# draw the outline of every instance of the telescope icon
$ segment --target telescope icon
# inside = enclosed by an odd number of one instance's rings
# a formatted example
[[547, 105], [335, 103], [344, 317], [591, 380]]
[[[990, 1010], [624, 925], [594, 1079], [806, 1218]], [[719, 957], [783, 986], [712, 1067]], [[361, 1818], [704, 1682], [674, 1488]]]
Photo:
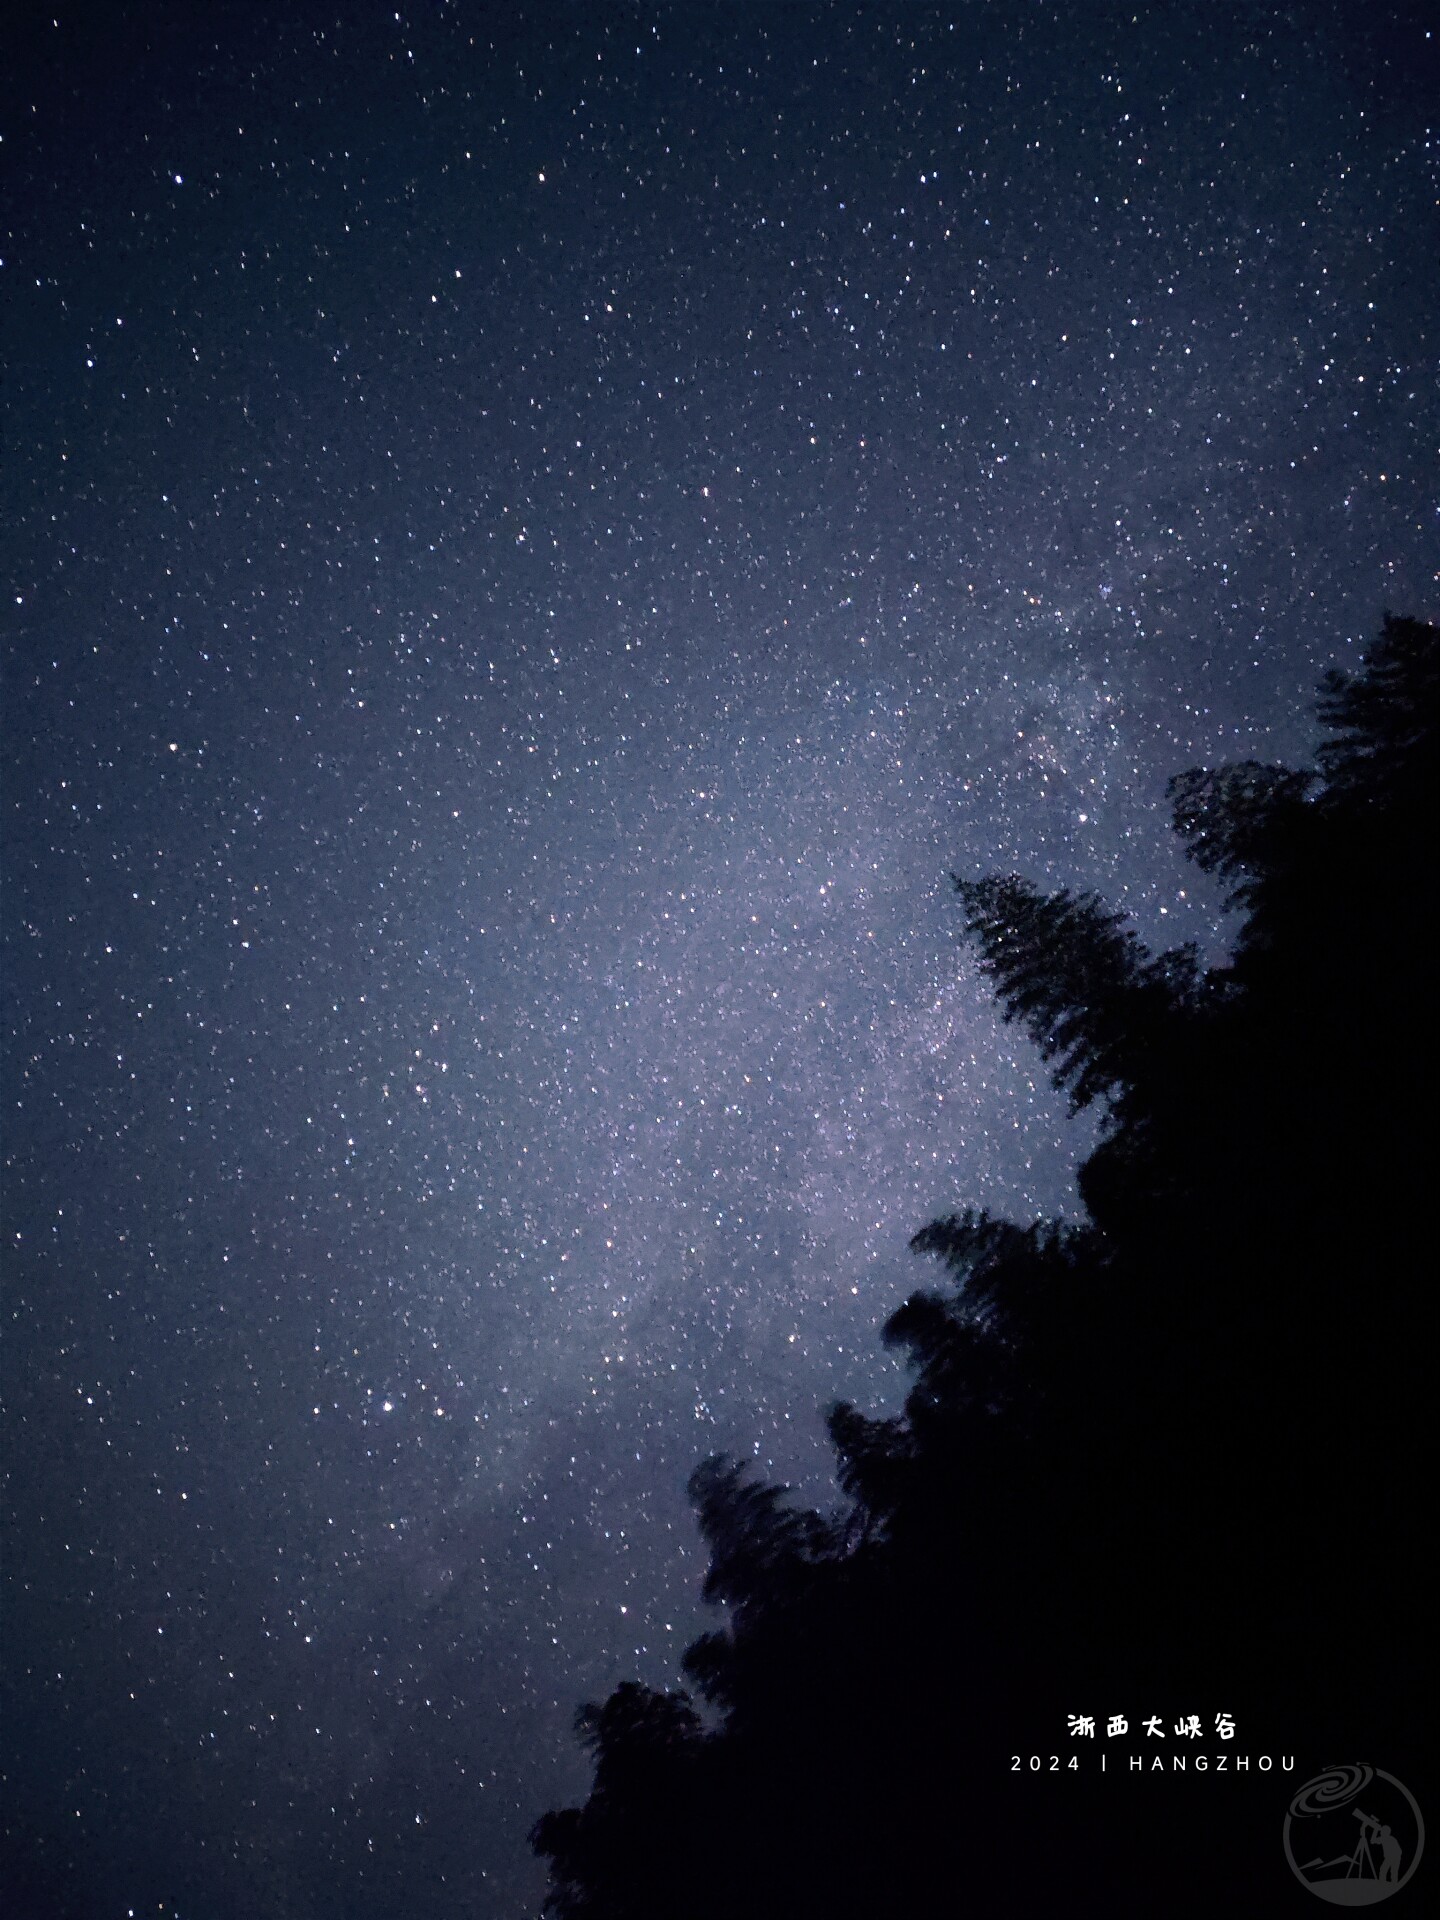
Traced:
[[1379, 1878], [1371, 1850], [1372, 1844], [1380, 1841], [1382, 1833], [1381, 1823], [1358, 1807], [1351, 1810], [1354, 1818], [1361, 1822], [1362, 1831], [1347, 1865], [1346, 1877]]

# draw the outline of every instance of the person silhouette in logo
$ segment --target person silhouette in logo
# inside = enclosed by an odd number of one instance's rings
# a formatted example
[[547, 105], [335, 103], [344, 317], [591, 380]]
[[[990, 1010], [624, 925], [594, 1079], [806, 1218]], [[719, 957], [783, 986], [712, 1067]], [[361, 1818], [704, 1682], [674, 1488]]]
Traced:
[[1380, 1824], [1376, 1838], [1382, 1854], [1382, 1867], [1378, 1877], [1383, 1882], [1396, 1883], [1401, 1857], [1401, 1845], [1388, 1824]]

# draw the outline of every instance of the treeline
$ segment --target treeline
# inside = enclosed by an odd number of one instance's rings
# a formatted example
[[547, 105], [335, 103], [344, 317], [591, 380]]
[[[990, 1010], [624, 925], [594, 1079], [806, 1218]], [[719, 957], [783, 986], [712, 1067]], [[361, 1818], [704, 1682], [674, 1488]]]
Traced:
[[[1217, 1898], [1268, 1913], [1292, 1888], [1278, 1854], [1283, 1786], [1263, 1805], [1196, 1798], [1192, 1782], [1097, 1778], [1104, 1738], [1070, 1736], [1067, 1715], [1162, 1714], [1201, 1713], [1212, 1752], [1218, 1712], [1235, 1717], [1235, 1750], [1295, 1754], [1299, 1770], [1363, 1757], [1420, 1786], [1428, 1755], [1420, 1466], [1433, 1347], [1433, 857], [1440, 632], [1389, 616], [1360, 673], [1324, 682], [1317, 765], [1303, 772], [1248, 762], [1172, 781], [1173, 821], [1197, 865], [1230, 881], [1242, 923], [1229, 964], [1206, 969], [1191, 946], [1155, 955], [1098, 898], [1006, 878], [956, 879], [960, 907], [1005, 1014], [1029, 1033], [1075, 1106], [1100, 1110], [1101, 1141], [1079, 1172], [1088, 1225], [1015, 1224], [972, 1209], [928, 1225], [912, 1243], [943, 1268], [944, 1284], [914, 1294], [884, 1328], [914, 1378], [901, 1417], [880, 1420], [842, 1403], [827, 1418], [848, 1506], [819, 1515], [725, 1459], [705, 1463], [690, 1483], [710, 1557], [705, 1590], [724, 1620], [685, 1654], [687, 1689], [662, 1694], [628, 1683], [578, 1717], [596, 1769], [586, 1805], [545, 1815], [532, 1840], [552, 1866], [547, 1911], [563, 1920], [699, 1920], [950, 1914], [1214, 1912]], [[1011, 1758], [1035, 1753], [1048, 1773], [1017, 1780]]]

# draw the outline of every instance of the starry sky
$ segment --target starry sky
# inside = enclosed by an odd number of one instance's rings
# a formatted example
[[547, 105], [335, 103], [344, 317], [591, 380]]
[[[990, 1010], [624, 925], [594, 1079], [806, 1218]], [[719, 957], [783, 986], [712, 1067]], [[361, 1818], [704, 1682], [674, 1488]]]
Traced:
[[541, 1895], [526, 1829], [588, 1780], [570, 1717], [625, 1677], [674, 1683], [704, 1564], [683, 1487], [699, 1457], [728, 1448], [823, 1499], [832, 1491], [820, 1413], [838, 1395], [895, 1407], [905, 1382], [877, 1329], [927, 1272], [905, 1243], [933, 1214], [973, 1200], [1021, 1218], [1078, 1210], [1071, 1173], [1088, 1140], [976, 977], [947, 876], [1000, 869], [1107, 892], [1152, 940], [1224, 950], [1220, 893], [1184, 863], [1164, 815], [1166, 777], [1205, 761], [1304, 757], [1318, 675], [1355, 662], [1387, 609], [1436, 618], [1435, 49], [1422, 12], [1359, 4], [573, 5], [296, 5], [36, 9], [15, 40], [3, 87], [5, 796], [5, 1799], [20, 1858], [86, 1915], [521, 1919]]

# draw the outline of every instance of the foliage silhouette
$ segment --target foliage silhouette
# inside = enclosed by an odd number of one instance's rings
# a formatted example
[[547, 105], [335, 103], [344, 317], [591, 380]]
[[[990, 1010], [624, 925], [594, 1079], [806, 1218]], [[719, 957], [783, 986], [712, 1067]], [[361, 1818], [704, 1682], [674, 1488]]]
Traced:
[[533, 1845], [552, 1862], [548, 1912], [572, 1920], [975, 1912], [1095, 1911], [1197, 1913], [1271, 1884], [1278, 1821], [1221, 1847], [1176, 1798], [1070, 1776], [1058, 1798], [1007, 1773], [1012, 1750], [1064, 1752], [1067, 1711], [1233, 1711], [1300, 1766], [1363, 1750], [1419, 1788], [1429, 1748], [1421, 1671], [1423, 1582], [1409, 1479], [1425, 1436], [1424, 1391], [1433, 1353], [1433, 1226], [1423, 1206], [1432, 1144], [1413, 1116], [1433, 1095], [1431, 874], [1440, 632], [1390, 615], [1360, 674], [1326, 681], [1316, 771], [1249, 764], [1182, 775], [1169, 788], [1175, 826], [1198, 865], [1233, 881], [1244, 916], [1229, 963], [1205, 970], [1189, 947], [1155, 956], [1093, 895], [1041, 893], [1019, 878], [956, 880], [968, 927], [1007, 1018], [1024, 1026], [1076, 1107], [1101, 1103], [1101, 1139], [1079, 1174], [1089, 1225], [1015, 1224], [972, 1209], [928, 1225], [911, 1243], [946, 1269], [948, 1291], [917, 1291], [884, 1328], [913, 1374], [902, 1417], [877, 1419], [841, 1403], [827, 1420], [848, 1510], [816, 1515], [728, 1460], [706, 1462], [690, 1482], [711, 1561], [705, 1591], [726, 1616], [685, 1655], [684, 1674], [713, 1715], [704, 1723], [688, 1697], [626, 1686], [580, 1720], [597, 1762], [590, 1799], [538, 1823]]

